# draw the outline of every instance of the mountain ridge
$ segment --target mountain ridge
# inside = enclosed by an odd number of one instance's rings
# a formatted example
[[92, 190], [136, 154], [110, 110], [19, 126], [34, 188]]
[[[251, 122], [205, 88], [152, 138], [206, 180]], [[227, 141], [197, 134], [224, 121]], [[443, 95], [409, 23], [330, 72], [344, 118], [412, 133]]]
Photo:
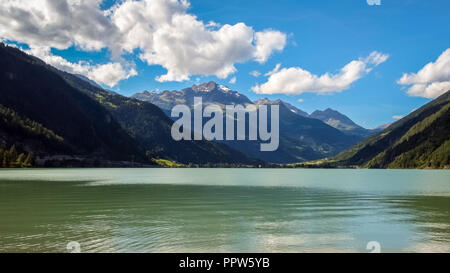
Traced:
[[320, 110], [316, 110], [308, 116], [310, 117], [318, 119], [337, 129], [338, 129], [347, 134], [356, 135], [363, 136], [361, 137], [366, 137], [375, 132], [374, 130], [364, 128], [354, 122], [347, 116], [337, 111], [330, 108], [326, 108], [326, 109], [322, 111]]
[[193, 96], [201, 96], [204, 104], [214, 103], [220, 100], [222, 104], [251, 104], [252, 102], [244, 95], [232, 90], [224, 85], [220, 85], [212, 81], [206, 83], [190, 86], [192, 87], [185, 88], [180, 91], [175, 90], [171, 91], [166, 90], [159, 93], [152, 91], [146, 91], [134, 94], [129, 97], [144, 101], [147, 101], [156, 105], [162, 109], [167, 113], [177, 104], [193, 105]]
[[346, 135], [339, 130], [328, 125], [317, 119], [309, 118], [306, 113], [288, 103], [281, 100], [272, 101], [268, 99], [260, 99], [254, 102], [250, 101], [246, 96], [214, 82], [208, 82], [177, 91], [164, 91], [160, 93], [154, 92], [138, 93], [130, 97], [143, 100], [147, 100], [163, 109], [166, 114], [170, 115], [171, 107], [180, 104], [186, 104], [192, 108], [194, 96], [201, 96], [204, 105], [212, 103], [222, 105], [271, 105], [276, 104], [280, 105], [280, 145], [277, 151], [271, 152], [260, 152], [259, 147], [260, 141], [221, 141], [232, 148], [240, 151], [252, 158], [258, 158], [270, 163], [276, 163], [278, 164], [316, 159], [334, 155], [362, 139], [360, 136]]
[[335, 157], [314, 162], [302, 163], [293, 165], [299, 167], [352, 167], [375, 168], [431, 168], [436, 169], [441, 168], [450, 169], [450, 91], [447, 92], [416, 110], [405, 117], [391, 124], [381, 132], [369, 137]]
[[[161, 92], [151, 91], [145, 91], [136, 93], [130, 96], [140, 100], [151, 102], [159, 107], [169, 116], [172, 108], [178, 104], [193, 105], [192, 96], [201, 96], [204, 104], [217, 103], [224, 105], [228, 104], [233, 105], [239, 104], [244, 105], [253, 104], [257, 105], [262, 104], [282, 104], [292, 112], [301, 116], [318, 119], [331, 126], [349, 135], [354, 135], [366, 137], [381, 130], [379, 128], [367, 129], [357, 124], [345, 115], [328, 107], [325, 111], [316, 110], [310, 114], [287, 102], [281, 99], [271, 100], [267, 98], [261, 98], [251, 102], [246, 96], [223, 85], [211, 81], [201, 84], [194, 85], [188, 88], [185, 88], [180, 91], [174, 90], [171, 91], [167, 90]], [[216, 94], [221, 91], [228, 94], [228, 98], [224, 99]]]
[[[62, 143], [55, 145], [47, 143], [36, 144], [37, 140], [31, 136], [24, 135], [24, 148], [32, 149], [36, 156], [44, 155], [46, 151], [55, 154], [63, 153], [74, 156], [83, 155], [92, 158], [106, 159], [118, 161], [129, 161], [133, 158], [145, 161], [145, 155], [139, 151], [137, 145], [103, 107], [90, 99], [87, 95], [80, 92], [71, 86], [58, 75], [52, 72], [44, 62], [37, 58], [26, 54], [18, 49], [0, 44], [0, 74], [1, 90], [0, 103], [3, 107], [13, 110], [20, 119], [28, 119], [39, 124], [64, 139]], [[11, 137], [11, 127], [1, 126], [2, 141], [6, 143], [16, 141], [17, 138]]]

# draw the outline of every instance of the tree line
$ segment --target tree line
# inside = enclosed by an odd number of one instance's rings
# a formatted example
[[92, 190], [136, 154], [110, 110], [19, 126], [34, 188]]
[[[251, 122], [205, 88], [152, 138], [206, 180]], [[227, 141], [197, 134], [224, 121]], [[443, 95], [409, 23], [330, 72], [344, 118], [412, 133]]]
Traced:
[[4, 106], [0, 104], [0, 123], [9, 128], [9, 130], [24, 131], [28, 134], [32, 135], [39, 136], [46, 138], [46, 139], [58, 142], [63, 142], [63, 138], [57, 135], [51, 130], [48, 129], [41, 124], [28, 118], [21, 116], [13, 110]]

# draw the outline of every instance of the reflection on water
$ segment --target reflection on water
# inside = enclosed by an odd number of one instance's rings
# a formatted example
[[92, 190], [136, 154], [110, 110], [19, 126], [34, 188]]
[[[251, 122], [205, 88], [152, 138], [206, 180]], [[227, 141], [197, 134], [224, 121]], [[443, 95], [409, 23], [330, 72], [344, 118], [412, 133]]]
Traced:
[[351, 170], [181, 170], [157, 169], [139, 170], [126, 169], [118, 170], [91, 169], [87, 170], [18, 170], [0, 171], [0, 252], [65, 252], [67, 243], [74, 240], [80, 243], [82, 252], [352, 252], [368, 252], [365, 245], [370, 241], [379, 241], [382, 252], [417, 251], [450, 252], [450, 172], [406, 172]]
[[450, 197], [446, 196], [402, 196], [389, 200], [387, 203], [401, 212], [406, 210], [410, 216], [405, 220], [405, 224], [413, 225], [417, 233], [424, 234], [426, 235], [425, 240], [417, 240], [417, 238], [411, 239], [415, 243], [405, 248], [405, 251], [412, 252], [450, 252]]

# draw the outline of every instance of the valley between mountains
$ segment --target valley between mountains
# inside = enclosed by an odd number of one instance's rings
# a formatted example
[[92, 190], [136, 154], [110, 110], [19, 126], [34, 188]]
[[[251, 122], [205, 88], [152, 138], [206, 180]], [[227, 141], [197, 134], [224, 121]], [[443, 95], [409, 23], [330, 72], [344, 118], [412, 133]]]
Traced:
[[[389, 168], [448, 168], [450, 151], [450, 93], [448, 92], [395, 123], [374, 129], [367, 129], [355, 123], [345, 115], [332, 109], [318, 110], [310, 114], [282, 100], [259, 99], [253, 102], [246, 96], [223, 85], [211, 82], [196, 85], [177, 91], [150, 92], [146, 91], [127, 97], [102, 88], [86, 78], [58, 70], [35, 57], [26, 54], [18, 49], [0, 44], [0, 167], [28, 167], [32, 166], [63, 167], [142, 167], [158, 166], [173, 167], [346, 167]], [[203, 104], [234, 105], [279, 105], [279, 149], [271, 152], [260, 152], [260, 141], [174, 141], [170, 132], [173, 121], [170, 117], [170, 111], [175, 105], [182, 104], [193, 106], [194, 97], [202, 97]]]

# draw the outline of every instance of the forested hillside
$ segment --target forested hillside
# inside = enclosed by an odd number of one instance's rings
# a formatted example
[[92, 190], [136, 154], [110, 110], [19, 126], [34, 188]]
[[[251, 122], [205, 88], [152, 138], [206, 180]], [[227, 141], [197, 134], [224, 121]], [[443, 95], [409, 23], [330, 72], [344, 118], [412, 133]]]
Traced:
[[0, 51], [0, 124], [0, 144], [8, 148], [13, 146], [29, 153], [33, 153], [39, 165], [54, 166], [119, 166], [135, 166], [134, 162], [150, 165], [155, 165], [155, 158], [165, 159], [194, 164], [248, 164], [255, 163], [242, 154], [222, 144], [203, 141], [187, 141], [177, 142], [172, 139], [170, 131], [173, 122], [155, 105], [122, 96], [96, 86], [77, 76], [60, 71], [29, 55], [18, 49], [0, 44]]
[[383, 131], [375, 135], [370, 137], [333, 158], [312, 162], [295, 164], [295, 166], [316, 167], [355, 167], [378, 168], [450, 168], [450, 91], [444, 94], [391, 125]]
[[[0, 127], [1, 142], [35, 152], [36, 156], [43, 157], [58, 154], [96, 158], [100, 159], [128, 161], [133, 159], [145, 161], [145, 155], [138, 147], [135, 140], [131, 138], [107, 110], [89, 97], [73, 87], [57, 74], [52, 71], [41, 61], [24, 53], [17, 49], [0, 45], [0, 103], [2, 107], [3, 122], [5, 126]], [[46, 139], [42, 139], [45, 135]]]

